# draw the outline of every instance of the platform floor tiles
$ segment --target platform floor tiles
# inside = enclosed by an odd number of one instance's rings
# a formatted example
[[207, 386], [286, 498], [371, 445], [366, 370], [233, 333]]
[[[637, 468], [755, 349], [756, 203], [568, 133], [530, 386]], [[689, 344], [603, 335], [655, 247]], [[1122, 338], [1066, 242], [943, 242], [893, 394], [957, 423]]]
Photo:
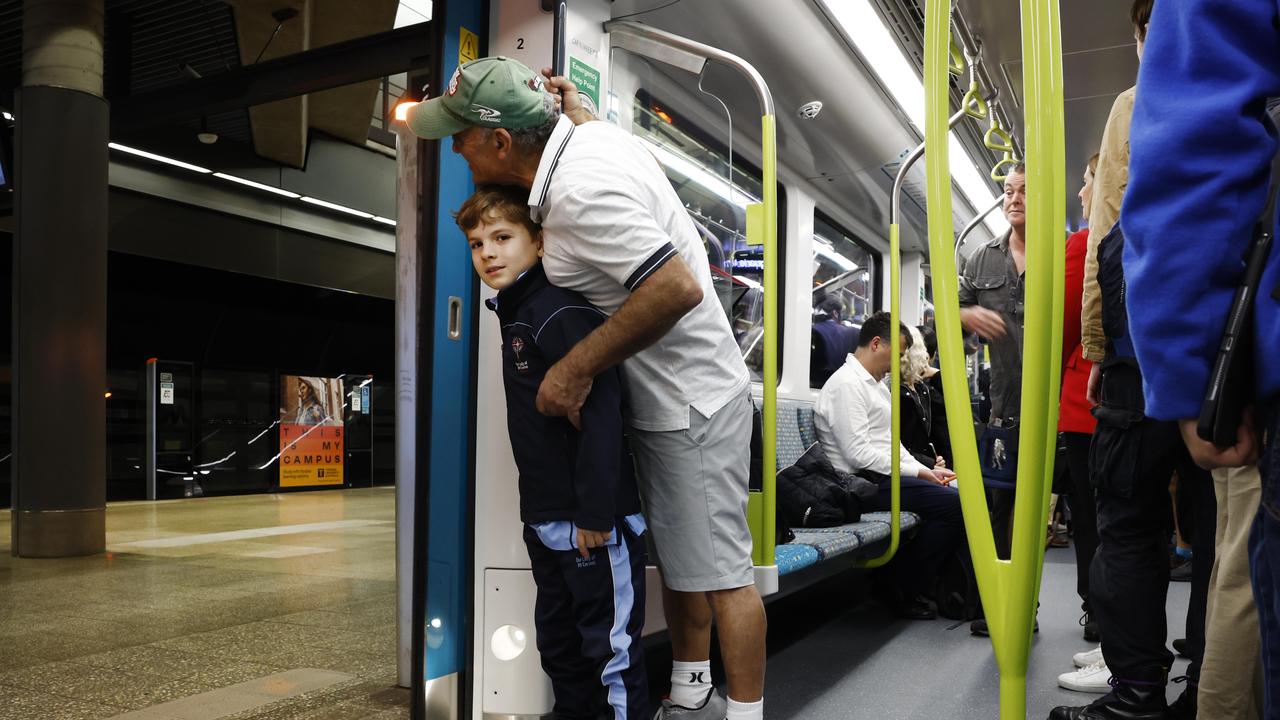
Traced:
[[[20, 560], [9, 556], [9, 512], [0, 510], [0, 720], [169, 720], [188, 717], [231, 720], [407, 720], [409, 693], [395, 686], [394, 492], [388, 488], [112, 504], [108, 509], [108, 554], [90, 559]], [[902, 622], [865, 599], [866, 575], [847, 574], [770, 604], [767, 704], [769, 720], [936, 720], [940, 718], [992, 719], [998, 717], [997, 676], [990, 644], [953, 621]], [[1070, 668], [1070, 654], [1089, 648], [1081, 639], [1072, 550], [1049, 550], [1042, 589], [1039, 632], [1032, 647], [1028, 718], [1044, 718], [1054, 704], [1087, 702], [1091, 697], [1057, 689], [1055, 675]], [[1168, 614], [1171, 638], [1181, 636], [1188, 586], [1171, 586]], [[652, 657], [654, 686], [665, 682], [666, 661]], [[1171, 699], [1184, 686], [1170, 686]]]
[[[373, 489], [111, 504], [107, 513], [108, 553], [99, 557], [51, 560], [10, 558], [9, 512], [0, 511], [0, 720], [79, 720], [104, 719], [225, 688], [231, 691], [207, 697], [214, 706], [206, 717], [233, 720], [407, 719], [409, 692], [395, 687], [395, 628], [394, 491]], [[271, 684], [307, 690], [299, 695], [283, 691], [274, 704], [245, 703], [243, 695], [256, 690], [245, 682], [263, 680], [262, 699], [271, 700]], [[258, 705], [256, 709], [218, 715], [216, 705], [230, 709]], [[317, 670], [309, 678], [283, 674], [301, 669]]]

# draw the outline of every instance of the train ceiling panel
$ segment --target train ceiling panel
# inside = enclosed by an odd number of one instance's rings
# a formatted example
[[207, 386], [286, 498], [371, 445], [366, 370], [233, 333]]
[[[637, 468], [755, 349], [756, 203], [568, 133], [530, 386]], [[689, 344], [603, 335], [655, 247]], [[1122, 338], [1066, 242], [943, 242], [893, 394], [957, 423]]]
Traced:
[[[888, 101], [868, 68], [864, 69], [847, 43], [810, 0], [776, 0], [744, 3], [739, 0], [685, 0], [634, 19], [739, 55], [759, 69], [772, 92], [778, 117], [779, 161], [790, 173], [806, 178], [828, 199], [818, 201], [826, 212], [835, 213], [834, 206], [874, 228], [886, 227], [887, 187], [880, 181], [885, 164], [893, 163], [918, 140], [905, 129], [906, 118]], [[703, 86], [725, 101], [734, 116], [735, 153], [750, 145], [759, 148], [759, 108], [750, 87], [734, 73], [717, 69], [709, 70]], [[698, 96], [694, 76], [671, 69], [663, 69], [668, 82], [691, 89], [685, 96], [701, 106], [702, 118], [723, 118], [723, 111], [713, 99]], [[618, 17], [653, 6], [652, 1], [618, 0], [612, 13]], [[813, 119], [800, 118], [799, 108], [815, 99], [824, 103], [820, 113]], [[743, 154], [758, 165], [758, 149]], [[699, 116], [686, 107], [677, 107], [684, 115]]]
[[[1083, 221], [1077, 196], [1079, 170], [1100, 144], [1102, 132], [1114, 98], [1136, 81], [1138, 63], [1129, 12], [1130, 3], [1116, 0], [1072, 0], [1063, 4], [1062, 27], [1066, 141], [1068, 175], [1066, 204], [1069, 224], [1078, 228]], [[1020, 136], [1024, 136], [1020, 5], [1014, 1], [958, 0], [958, 7], [974, 35], [981, 39], [984, 58], [1002, 95], [1016, 102], [1005, 104]]]

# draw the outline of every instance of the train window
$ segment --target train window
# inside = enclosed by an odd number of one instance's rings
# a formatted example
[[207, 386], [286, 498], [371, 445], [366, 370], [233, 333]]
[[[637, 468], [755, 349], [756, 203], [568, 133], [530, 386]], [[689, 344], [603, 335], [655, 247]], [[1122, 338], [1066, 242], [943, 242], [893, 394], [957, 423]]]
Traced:
[[847, 354], [854, 350], [863, 321], [878, 309], [879, 264], [877, 256], [868, 246], [852, 234], [845, 231], [820, 212], [815, 214], [813, 244], [813, 313], [811, 341], [810, 383], [812, 388], [820, 388], [845, 361]]
[[[763, 370], [763, 246], [748, 244], [746, 236], [746, 208], [762, 198], [762, 173], [735, 155], [730, 163], [729, 149], [716, 138], [689, 122], [642, 90], [635, 94], [631, 127], [633, 134], [645, 141], [658, 159], [703, 239], [708, 255], [713, 284], [754, 382], [760, 382]], [[785, 196], [779, 187], [779, 256], [784, 240]], [[778, 357], [781, 361], [782, 326], [780, 312]], [[781, 285], [784, 272], [779, 268], [779, 298], [783, 297]]]

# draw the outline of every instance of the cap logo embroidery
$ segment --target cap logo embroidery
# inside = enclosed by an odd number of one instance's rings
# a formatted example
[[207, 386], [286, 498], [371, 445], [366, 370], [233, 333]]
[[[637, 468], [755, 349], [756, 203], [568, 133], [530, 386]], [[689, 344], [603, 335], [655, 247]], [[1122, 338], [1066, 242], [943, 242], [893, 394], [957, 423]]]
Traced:
[[448, 85], [447, 91], [447, 95], [451, 96], [455, 95], [458, 89], [461, 68], [459, 67], [454, 72]]
[[539, 78], [536, 76], [532, 76], [527, 80], [526, 84], [531, 90], [535, 91], [539, 90], [541, 84]]
[[471, 110], [479, 115], [479, 120], [486, 122], [498, 122], [501, 118], [501, 112], [495, 109], [473, 103]]

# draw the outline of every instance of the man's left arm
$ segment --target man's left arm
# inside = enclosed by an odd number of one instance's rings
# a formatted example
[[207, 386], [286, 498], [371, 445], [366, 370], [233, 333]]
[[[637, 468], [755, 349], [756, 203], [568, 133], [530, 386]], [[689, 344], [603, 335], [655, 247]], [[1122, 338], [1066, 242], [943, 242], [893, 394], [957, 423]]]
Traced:
[[574, 220], [558, 230], [561, 237], [553, 241], [573, 243], [580, 260], [611, 276], [631, 293], [629, 297], [613, 315], [550, 368], [539, 389], [537, 408], [549, 416], [567, 415], [576, 426], [580, 423], [579, 411], [591, 388], [591, 379], [607, 368], [617, 365], [661, 339], [678, 321], [703, 301], [703, 289], [694, 273], [642, 202], [624, 191], [578, 192], [568, 192], [566, 205], [576, 208]]
[[1141, 71], [1131, 137], [1131, 181], [1121, 217], [1127, 241], [1124, 256], [1131, 333], [1144, 375], [1147, 414], [1162, 420], [1196, 418], [1234, 292], [1242, 273], [1242, 258], [1251, 236], [1251, 228], [1267, 201], [1268, 169], [1276, 147], [1274, 132], [1265, 117], [1265, 98], [1280, 95], [1280, 32], [1273, 24], [1275, 0], [1181, 0], [1156, 4]]

